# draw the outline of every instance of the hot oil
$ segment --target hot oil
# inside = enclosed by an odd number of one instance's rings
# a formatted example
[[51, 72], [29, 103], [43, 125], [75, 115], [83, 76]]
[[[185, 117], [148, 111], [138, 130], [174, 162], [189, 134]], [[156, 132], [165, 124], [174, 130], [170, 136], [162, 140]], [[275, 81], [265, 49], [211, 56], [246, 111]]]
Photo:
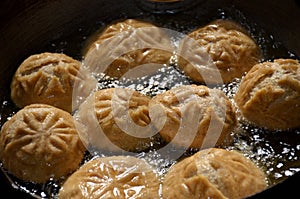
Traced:
[[[300, 144], [296, 141], [300, 139], [300, 130], [282, 132], [278, 131], [269, 131], [265, 129], [256, 127], [244, 120], [237, 111], [239, 123], [233, 133], [234, 143], [226, 148], [239, 150], [259, 165], [266, 173], [268, 177], [269, 185], [277, 184], [292, 175], [300, 169]], [[262, 50], [263, 60], [271, 60], [275, 58], [296, 58], [294, 54], [284, 47], [280, 41], [275, 41], [272, 35], [264, 31], [263, 27], [259, 27], [256, 23], [250, 21], [239, 11], [232, 7], [218, 10], [206, 18], [195, 18], [188, 15], [184, 16], [168, 15], [155, 15], [143, 13], [133, 17], [127, 16], [122, 16], [122, 18], [136, 18], [152, 22], [165, 28], [171, 29], [185, 34], [194, 29], [204, 25], [215, 19], [229, 19], [237, 22], [245, 28], [257, 42]], [[154, 96], [158, 94], [180, 85], [188, 85], [194, 83], [173, 66], [167, 66], [160, 69], [154, 74], [134, 80], [116, 80], [106, 77], [101, 74], [94, 74], [98, 79], [98, 89], [114, 87], [129, 87], [149, 96]], [[80, 60], [82, 59], [83, 48], [88, 45], [89, 38], [97, 31], [94, 23], [92, 28], [81, 27], [74, 32], [50, 42], [48, 48], [50, 52], [61, 52]], [[35, 198], [56, 198], [60, 187], [65, 179], [57, 181], [51, 180], [43, 185], [27, 182], [23, 182], [9, 174], [3, 167], [2, 169], [12, 186], [27, 193]], [[156, 152], [162, 143], [154, 143], [153, 148], [149, 151], [135, 154], [138, 157], [146, 159], [149, 163], [157, 168], [159, 174], [164, 174], [172, 164], [177, 162], [172, 158], [172, 154], [177, 152], [175, 148], [171, 148], [169, 152], [164, 156]], [[3, 98], [1, 104], [0, 121], [1, 127], [5, 121], [18, 111], [9, 98]], [[239, 86], [241, 79], [237, 79], [228, 84], [215, 86], [224, 92], [234, 104], [233, 98]], [[87, 161], [96, 156], [106, 156], [110, 153], [91, 153], [87, 152], [82, 164]], [[97, 22], [96, 26], [102, 29], [116, 19], [112, 19], [105, 21]], [[194, 154], [198, 150], [190, 150], [183, 153], [180, 159]]]

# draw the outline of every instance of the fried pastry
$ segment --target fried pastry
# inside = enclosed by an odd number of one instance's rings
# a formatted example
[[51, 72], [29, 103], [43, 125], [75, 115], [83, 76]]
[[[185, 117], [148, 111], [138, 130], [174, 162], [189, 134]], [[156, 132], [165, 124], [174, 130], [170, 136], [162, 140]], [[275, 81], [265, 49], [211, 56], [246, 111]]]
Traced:
[[2, 126], [0, 137], [0, 158], [4, 167], [10, 173], [22, 180], [40, 183], [44, 183], [52, 178], [55, 179], [68, 175], [79, 167], [84, 155], [85, 149], [84, 145], [79, 136], [75, 126], [73, 117], [68, 112], [49, 105], [41, 104], [31, 104], [18, 111], [15, 115]]
[[171, 167], [166, 174], [162, 186], [163, 190], [162, 193], [164, 199], [179, 199], [183, 198], [196, 199], [205, 199], [209, 198], [220, 199], [242, 199], [264, 190], [267, 186], [266, 176], [262, 169], [260, 168], [253, 162], [237, 151], [233, 151], [217, 148], [213, 148], [202, 150], [191, 156], [182, 160]]
[[127, 88], [109, 88], [96, 91], [95, 93], [88, 97], [86, 101], [79, 106], [79, 111], [74, 115], [82, 125], [82, 134], [88, 136], [89, 145], [98, 149], [103, 149], [111, 151], [116, 151], [123, 150], [132, 152], [136, 152], [146, 150], [151, 146], [151, 142], [154, 138], [156, 133], [154, 129], [150, 126], [151, 121], [149, 116], [148, 105], [150, 98], [134, 90]]
[[132, 156], [110, 156], [108, 157], [96, 158], [86, 163], [78, 170], [71, 175], [66, 181], [61, 188], [58, 195], [59, 199], [77, 198], [83, 199], [114, 198], [127, 199], [131, 198], [140, 199], [159, 199], [159, 180], [157, 175], [153, 168], [145, 161]]
[[181, 42], [178, 55], [178, 67], [183, 70], [186, 75], [196, 82], [210, 84], [227, 83], [231, 81], [235, 78], [241, 78], [244, 74], [250, 70], [253, 65], [257, 64], [261, 58], [261, 54], [259, 46], [256, 43], [242, 27], [232, 21], [226, 20], [216, 20], [205, 26], [197, 29], [188, 34]]
[[88, 93], [95, 87], [96, 83], [90, 84], [88, 83], [93, 82], [91, 77], [81, 69], [81, 63], [78, 61], [62, 53], [52, 53], [46, 52], [39, 54], [31, 55], [21, 63], [14, 75], [11, 85], [11, 98], [16, 105], [21, 108], [27, 105], [38, 103], [48, 104], [65, 110], [71, 112], [78, 107], [72, 107], [72, 99], [73, 89], [75, 82], [83, 88], [78, 90], [77, 93], [83, 95], [81, 91]]
[[226, 142], [230, 143], [230, 135], [237, 123], [235, 109], [229, 99], [221, 90], [215, 89], [211, 89], [205, 86], [191, 85], [185, 85], [183, 86], [179, 86], [157, 95], [152, 98], [149, 104], [149, 112], [152, 122], [163, 139], [168, 143], [172, 142], [176, 146], [191, 148], [204, 148], [225, 145]]
[[300, 64], [298, 60], [290, 59], [276, 59], [273, 61], [268, 61], [257, 64], [251, 69], [243, 79], [234, 98], [239, 109], [244, 117], [251, 123], [258, 126], [273, 130], [286, 130], [300, 127]]
[[[134, 19], [129, 19], [112, 24], [106, 28], [88, 48], [84, 56], [85, 58], [85, 64], [91, 68], [91, 70], [97, 73], [104, 73], [110, 77], [118, 79], [122, 77], [129, 78], [135, 78], [142, 74], [147, 75], [170, 63], [170, 59], [174, 50], [169, 38], [163, 29], [156, 26], [148, 22]], [[143, 67], [141, 69], [137, 66]]]

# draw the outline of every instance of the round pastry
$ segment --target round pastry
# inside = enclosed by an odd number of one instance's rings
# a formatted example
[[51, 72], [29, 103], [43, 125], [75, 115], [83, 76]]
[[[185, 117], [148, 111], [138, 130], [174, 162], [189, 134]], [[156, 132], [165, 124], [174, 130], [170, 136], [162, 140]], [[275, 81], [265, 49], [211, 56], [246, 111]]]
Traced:
[[[145, 75], [155, 71], [164, 65], [168, 64], [173, 53], [173, 48], [167, 34], [160, 28], [150, 23], [132, 19], [129, 19], [113, 24], [107, 27], [93, 43], [89, 46], [85, 55], [85, 64], [91, 68], [91, 70], [97, 73], [103, 73], [113, 78], [120, 78], [126, 76], [126, 73], [130, 75], [126, 77], [128, 78], [134, 77], [141, 72]], [[145, 66], [141, 69], [137, 68], [134, 70], [132, 69], [138, 66]], [[135, 73], [137, 74], [130, 74], [127, 72]]]
[[105, 149], [111, 151], [118, 151], [123, 150], [133, 152], [145, 150], [150, 147], [156, 133], [150, 124], [150, 119], [148, 111], [148, 105], [150, 98], [134, 90], [126, 88], [109, 88], [105, 89], [99, 90], [87, 98], [85, 102], [80, 105], [78, 112], [74, 115], [82, 125], [82, 135], [88, 136], [89, 143], [93, 148], [100, 149]]
[[69, 174], [78, 168], [84, 156], [85, 148], [76, 130], [73, 117], [67, 112], [49, 105], [39, 104], [32, 104], [25, 107], [19, 111], [9, 120], [2, 126], [0, 137], [0, 158], [4, 167], [13, 175], [25, 181], [30, 181], [38, 183], [44, 183], [51, 178], [57, 179], [61, 177]]
[[153, 168], [148, 164], [144, 160], [129, 156], [109, 156], [111, 157], [96, 158], [84, 164], [80, 169], [75, 172], [68, 178], [59, 191], [58, 196], [60, 199], [77, 198], [95, 199], [102, 198], [116, 198], [125, 199], [129, 198], [152, 199], [159, 198], [159, 180]]
[[230, 139], [230, 135], [236, 125], [236, 117], [235, 110], [231, 102], [225, 94], [221, 90], [215, 89], [211, 89], [205, 86], [189, 85], [184, 85], [172, 89], [163, 93], [159, 94], [152, 98], [149, 104], [149, 112], [152, 122], [159, 132], [162, 138], [167, 142], [172, 142], [174, 145], [182, 147], [198, 148], [204, 148], [218, 146], [227, 144]]
[[273, 130], [285, 130], [300, 127], [300, 64], [298, 60], [288, 59], [276, 59], [272, 62], [265, 62], [255, 65], [247, 74], [243, 79], [234, 98], [239, 109], [244, 117], [253, 124]]
[[[30, 104], [39, 103], [48, 104], [65, 110], [71, 113], [72, 109], [72, 94], [75, 81], [83, 80], [86, 84], [86, 78], [82, 72], [79, 72], [81, 64], [80, 62], [64, 54], [58, 53], [52, 53], [44, 52], [46, 53], [36, 54], [31, 56], [24, 60], [18, 68], [13, 78], [11, 85], [11, 98], [17, 106], [21, 108]], [[84, 89], [86, 93], [91, 90], [86, 87]]]
[[164, 199], [188, 198], [191, 199], [205, 199], [209, 198], [220, 199], [239, 199], [244, 198], [264, 190], [267, 186], [266, 176], [263, 171], [252, 161], [236, 151], [230, 151], [223, 149], [214, 148], [202, 150], [190, 157], [186, 158], [172, 166], [166, 174], [162, 186], [162, 195]]
[[229, 20], [217, 20], [188, 34], [186, 38], [183, 39], [180, 45], [179, 52], [178, 65], [184, 72], [188, 76], [194, 81], [208, 84], [227, 83], [231, 81], [235, 78], [241, 78], [253, 65], [257, 64], [261, 57], [260, 48], [241, 26]]

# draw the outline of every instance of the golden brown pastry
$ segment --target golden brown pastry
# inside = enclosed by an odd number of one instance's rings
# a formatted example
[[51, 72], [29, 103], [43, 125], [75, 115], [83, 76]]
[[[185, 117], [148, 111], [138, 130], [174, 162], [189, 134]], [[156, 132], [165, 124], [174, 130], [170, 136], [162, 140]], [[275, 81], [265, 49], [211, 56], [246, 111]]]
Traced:
[[186, 38], [183, 39], [180, 45], [179, 52], [178, 65], [184, 72], [188, 76], [194, 81], [197, 82], [209, 84], [223, 83], [227, 83], [231, 81], [235, 78], [240, 78], [254, 65], [259, 61], [261, 57], [260, 48], [241, 26], [229, 20], [217, 20], [205, 26], [195, 30], [188, 34]]
[[179, 199], [183, 198], [196, 199], [205, 199], [209, 198], [220, 199], [241, 199], [264, 190], [267, 186], [266, 176], [262, 170], [252, 161], [236, 151], [229, 151], [224, 149], [212, 148], [208, 149], [202, 150], [190, 157], [186, 158], [172, 166], [166, 174], [162, 186], [163, 190], [162, 195], [164, 199]]
[[149, 124], [150, 124], [150, 119], [148, 111], [148, 105], [150, 98], [134, 90], [127, 88], [109, 88], [96, 91], [93, 95], [89, 96], [85, 102], [81, 104], [78, 111], [75, 116], [79, 122], [83, 124], [82, 132], [83, 135], [87, 135], [90, 145], [99, 149], [104, 149], [112, 151], [116, 151], [123, 150], [133, 152], [145, 150], [151, 146], [151, 140], [156, 133]]
[[218, 146], [225, 144], [236, 125], [236, 117], [235, 110], [232, 104], [225, 94], [221, 90], [215, 89], [211, 89], [205, 86], [189, 85], [176, 87], [163, 93], [159, 94], [152, 98], [149, 104], [149, 110], [150, 116], [154, 125], [158, 130], [161, 136], [164, 140], [180, 147], [203, 148]]
[[[14, 75], [11, 85], [11, 98], [17, 106], [21, 108], [29, 104], [38, 103], [48, 104], [65, 110], [69, 112], [73, 111], [76, 107], [72, 109], [72, 99], [73, 87], [76, 81], [82, 81], [84, 84], [88, 82], [88, 77], [80, 71], [81, 63], [78, 61], [64, 54], [58, 53], [50, 53], [46, 52], [44, 53], [32, 55], [23, 61]], [[91, 88], [85, 86], [83, 90], [88, 93], [93, 88]]]
[[277, 129], [285, 130], [291, 128], [296, 128], [300, 127], [300, 64], [298, 60], [288, 59], [276, 59], [272, 62], [265, 62], [255, 65], [247, 74], [243, 79], [235, 96], [236, 103], [243, 116], [252, 123], [258, 126], [265, 127], [272, 130]]
[[[126, 19], [128, 20], [121, 21], [108, 26], [90, 46], [85, 54], [85, 64], [89, 66], [93, 72], [103, 73], [113, 78], [117, 78], [118, 79], [125, 76], [127, 72], [134, 71], [133, 73], [138, 73], [143, 72], [143, 74], [148, 74], [165, 64], [168, 64], [173, 52], [173, 48], [167, 34], [160, 28], [150, 23], [134, 19]], [[134, 67], [145, 65], [142, 69], [133, 70]], [[126, 78], [135, 77], [135, 74], [131, 74]]]
[[78, 168], [84, 156], [85, 148], [76, 130], [73, 117], [67, 112], [49, 105], [39, 104], [32, 104], [25, 107], [19, 111], [9, 120], [2, 126], [0, 137], [0, 158], [4, 168], [8, 169], [8, 172], [25, 181], [30, 181], [38, 183], [44, 183], [51, 178], [57, 179], [61, 177], [69, 174]]
[[71, 175], [62, 186], [58, 194], [58, 199], [70, 199], [68, 198], [81, 199], [115, 198], [124, 199], [130, 198], [139, 199], [159, 199], [159, 180], [153, 168], [143, 160], [130, 156], [113, 156], [109, 157], [97, 158], [86, 163], [78, 170]]

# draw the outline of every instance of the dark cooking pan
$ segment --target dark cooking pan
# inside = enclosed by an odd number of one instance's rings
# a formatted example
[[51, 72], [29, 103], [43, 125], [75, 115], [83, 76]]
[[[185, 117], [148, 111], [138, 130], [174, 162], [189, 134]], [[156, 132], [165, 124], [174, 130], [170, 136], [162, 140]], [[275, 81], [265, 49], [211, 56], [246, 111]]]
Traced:
[[[278, 0], [250, 1], [224, 0], [211, 0], [207, 1], [201, 0], [184, 0], [168, 3], [150, 2], [146, 0], [116, 0], [112, 1], [104, 0], [46, 0], [42, 1], [36, 0], [5, 0], [0, 2], [0, 102], [0, 125], [2, 125], [11, 114], [10, 83], [13, 75], [20, 63], [30, 55], [45, 52], [62, 52], [76, 59], [80, 60], [85, 46], [89, 37], [102, 27], [114, 21], [130, 18], [137, 18], [152, 21], [159, 25], [185, 33], [194, 27], [206, 24], [215, 19], [228, 18], [237, 21], [250, 31], [261, 46], [266, 60], [281, 57], [290, 57], [300, 59], [300, 43], [299, 39], [300, 31], [299, 21], [300, 17], [300, 8], [299, 1], [291, 0], [282, 1]], [[251, 197], [252, 198], [273, 198], [283, 193], [286, 198], [299, 195], [300, 191], [294, 186], [300, 183], [300, 174], [298, 170], [300, 166], [300, 154], [299, 150], [300, 143], [299, 130], [295, 132], [287, 132], [291, 134], [278, 138], [272, 134], [267, 137], [273, 144], [277, 162], [281, 159], [287, 172], [280, 179], [276, 181], [276, 173], [274, 179], [275, 183], [266, 190]], [[31, 194], [19, 188], [13, 187], [4, 173], [0, 171], [0, 193], [21, 198], [32, 198]], [[276, 143], [287, 143], [286, 147], [293, 153], [291, 162], [288, 155], [277, 155], [275, 150], [282, 151], [284, 146], [275, 147]], [[278, 171], [281, 176], [283, 172]]]

